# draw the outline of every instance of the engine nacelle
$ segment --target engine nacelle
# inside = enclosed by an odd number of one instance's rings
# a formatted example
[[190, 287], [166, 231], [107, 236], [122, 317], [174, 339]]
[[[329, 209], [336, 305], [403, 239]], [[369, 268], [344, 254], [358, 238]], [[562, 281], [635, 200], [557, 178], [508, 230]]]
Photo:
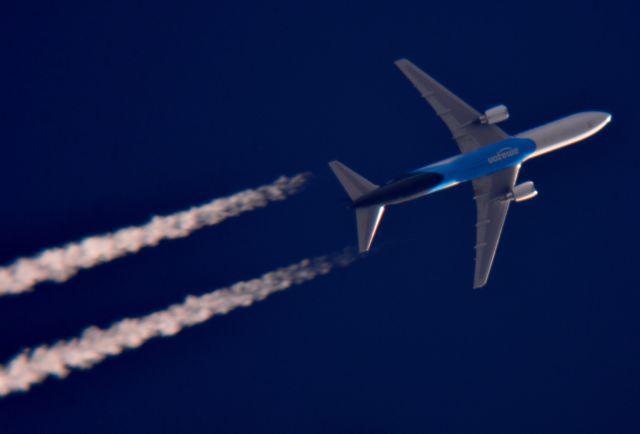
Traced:
[[516, 202], [520, 202], [528, 200], [534, 198], [538, 193], [533, 182], [532, 181], [528, 181], [519, 184], [513, 187], [510, 193], [507, 194], [507, 199], [512, 200]]
[[496, 124], [503, 121], [507, 120], [509, 117], [509, 113], [507, 107], [504, 105], [498, 105], [487, 110], [480, 116], [479, 120], [481, 124]]

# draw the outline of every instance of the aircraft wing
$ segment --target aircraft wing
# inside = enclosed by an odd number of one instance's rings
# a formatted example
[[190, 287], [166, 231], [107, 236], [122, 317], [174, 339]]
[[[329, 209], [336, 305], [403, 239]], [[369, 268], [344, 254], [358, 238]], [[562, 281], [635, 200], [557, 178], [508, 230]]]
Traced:
[[397, 66], [420, 92], [437, 114], [444, 122], [451, 132], [462, 153], [470, 152], [488, 144], [492, 144], [509, 137], [503, 130], [495, 125], [487, 125], [479, 123], [480, 113], [467, 104], [407, 59], [401, 59], [394, 62]]
[[511, 189], [515, 184], [519, 170], [519, 165], [472, 181], [477, 210], [476, 237], [476, 249], [474, 283], [474, 288], [479, 288], [486, 285], [490, 272], [511, 200], [501, 200]]

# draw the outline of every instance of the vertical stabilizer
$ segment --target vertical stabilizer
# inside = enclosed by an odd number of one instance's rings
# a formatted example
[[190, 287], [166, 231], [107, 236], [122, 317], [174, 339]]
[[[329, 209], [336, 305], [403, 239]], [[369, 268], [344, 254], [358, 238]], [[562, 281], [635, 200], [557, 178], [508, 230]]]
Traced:
[[[356, 208], [356, 217], [358, 232], [358, 238], [359, 250], [361, 253], [369, 250], [374, 237], [385, 209], [385, 206], [375, 205], [366, 207]], [[329, 163], [330, 167], [353, 202], [354, 201], [379, 187], [336, 160]]]

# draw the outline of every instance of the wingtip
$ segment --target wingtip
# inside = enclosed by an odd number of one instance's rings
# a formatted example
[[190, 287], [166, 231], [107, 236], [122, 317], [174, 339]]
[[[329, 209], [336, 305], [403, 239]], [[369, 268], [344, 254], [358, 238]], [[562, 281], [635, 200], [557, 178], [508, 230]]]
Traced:
[[474, 282], [473, 289], [476, 290], [483, 288], [487, 283], [487, 281], [483, 281], [485, 282]]
[[400, 58], [396, 60], [395, 59], [394, 64], [397, 66], [399, 66], [410, 63], [410, 62], [408, 59], [404, 58]]

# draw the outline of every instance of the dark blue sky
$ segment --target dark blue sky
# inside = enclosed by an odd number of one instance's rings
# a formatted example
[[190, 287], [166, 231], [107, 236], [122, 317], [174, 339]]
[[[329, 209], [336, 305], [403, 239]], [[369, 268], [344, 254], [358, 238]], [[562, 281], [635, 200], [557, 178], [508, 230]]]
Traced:
[[640, 144], [636, 139], [640, 35], [637, 6], [631, 2], [461, 2], [318, 3], [196, 2], [66, 6], [55, 3], [6, 5], [1, 18], [0, 122], [2, 206], [0, 217], [0, 263], [41, 249], [135, 223], [304, 170], [316, 175], [305, 192], [287, 201], [80, 274], [64, 285], [42, 284], [34, 293], [0, 300], [0, 361], [7, 361], [23, 348], [74, 336], [90, 324], [105, 326], [120, 318], [145, 314], [199, 293], [262, 274], [270, 269], [355, 244], [355, 222], [325, 162], [337, 158], [376, 182], [458, 152], [448, 132], [392, 62], [399, 57], [408, 57], [478, 109], [505, 102], [512, 114], [504, 129], [512, 134], [579, 110], [598, 109], [613, 112], [613, 122], [600, 134], [576, 146], [526, 164], [520, 179], [536, 181], [538, 198], [512, 207], [488, 287], [472, 292], [475, 209], [468, 184], [388, 211], [376, 241], [376, 254], [332, 274], [167, 339], [157, 340], [63, 381], [53, 380], [0, 401], [0, 433], [214, 432], [219, 433], [592, 433], [640, 431], [640, 300], [637, 172]]

